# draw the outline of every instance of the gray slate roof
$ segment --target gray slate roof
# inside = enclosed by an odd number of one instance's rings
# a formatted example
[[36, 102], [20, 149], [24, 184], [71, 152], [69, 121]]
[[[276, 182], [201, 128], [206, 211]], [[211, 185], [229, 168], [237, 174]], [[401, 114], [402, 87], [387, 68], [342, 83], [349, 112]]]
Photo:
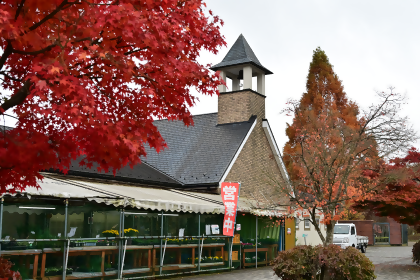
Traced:
[[5, 125], [0, 125], [0, 131], [8, 131], [13, 129], [13, 127], [3, 126]]
[[114, 178], [112, 170], [107, 173], [97, 171], [98, 164], [94, 163], [91, 169], [84, 166], [79, 166], [79, 163], [82, 158], [81, 157], [76, 160], [72, 162], [68, 174], [73, 175], [79, 175], [89, 177], [110, 179], [131, 182], [139, 182], [153, 184], [156, 182], [158, 182], [176, 186], [181, 186], [181, 183], [160, 171], [145, 163], [135, 165], [132, 170], [128, 165], [117, 171]]
[[194, 126], [186, 127], [182, 121], [159, 120], [154, 122], [166, 143], [168, 147], [159, 153], [146, 146], [147, 157], [142, 159], [142, 164], [137, 165], [132, 169], [128, 166], [124, 167], [113, 176], [111, 171], [107, 173], [98, 173], [95, 163], [91, 169], [79, 166], [80, 159], [73, 161], [68, 174], [81, 175], [90, 177], [107, 178], [126, 181], [163, 184], [181, 187], [215, 184], [219, 182], [254, 122], [256, 117], [244, 122], [217, 125], [217, 113], [193, 116]]
[[221, 62], [217, 64], [210, 68], [215, 71], [226, 67], [233, 66], [241, 64], [249, 63], [253, 64], [265, 72], [266, 75], [273, 73], [262, 65], [256, 56], [243, 35], [241, 34], [238, 38], [225, 57]]
[[217, 113], [193, 116], [194, 126], [186, 127], [182, 121], [166, 121], [168, 120], [154, 121], [167, 144], [168, 148], [159, 153], [151, 149], [147, 149], [147, 156], [145, 162], [167, 174], [177, 180], [181, 181], [183, 185], [190, 185], [216, 183], [220, 181], [224, 173], [251, 127], [255, 119], [255, 116], [246, 122], [217, 125]]

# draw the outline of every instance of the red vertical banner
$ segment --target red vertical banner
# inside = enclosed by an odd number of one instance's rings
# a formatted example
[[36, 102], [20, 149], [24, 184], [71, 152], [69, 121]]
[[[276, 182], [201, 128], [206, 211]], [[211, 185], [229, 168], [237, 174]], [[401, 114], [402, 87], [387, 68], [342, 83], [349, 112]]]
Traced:
[[238, 183], [223, 182], [221, 185], [221, 193], [223, 202], [225, 207], [225, 211], [223, 225], [223, 235], [228, 236], [234, 236], [234, 230], [236, 218], [238, 201], [240, 188], [240, 184]]

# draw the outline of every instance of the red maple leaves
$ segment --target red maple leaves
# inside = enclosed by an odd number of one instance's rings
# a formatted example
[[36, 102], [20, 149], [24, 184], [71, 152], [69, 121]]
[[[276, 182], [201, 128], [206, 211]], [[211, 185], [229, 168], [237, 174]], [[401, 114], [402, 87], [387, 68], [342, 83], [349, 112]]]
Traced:
[[183, 120], [187, 125], [192, 123], [188, 106], [194, 105], [195, 99], [190, 93], [190, 87], [194, 87], [203, 94], [214, 94], [220, 82], [219, 77], [197, 62], [198, 54], [203, 48], [216, 54], [217, 48], [226, 44], [218, 29], [222, 23], [217, 16], [209, 16], [204, 13], [204, 3], [200, 0], [136, 1], [132, 0], [110, 1], [62, 1], [6, 0], [0, 12], [0, 46], [3, 52], [0, 61], [1, 86], [10, 92], [10, 97], [1, 92], [0, 106], [2, 114], [12, 109], [18, 119], [17, 128], [0, 134], [0, 194], [9, 186], [11, 191], [37, 185], [36, 178], [42, 178], [38, 170], [58, 169], [67, 170], [71, 160], [81, 154], [87, 155], [82, 164], [99, 163], [99, 169], [115, 171], [128, 163], [132, 166], [140, 162], [140, 156], [145, 155], [144, 143], [159, 150], [165, 147], [165, 143], [153, 123], [153, 117]]
[[377, 191], [363, 200], [357, 202], [354, 209], [361, 210], [367, 210], [381, 216], [389, 216], [399, 222], [420, 227], [420, 153], [416, 148], [411, 148], [403, 159], [398, 157], [390, 160], [388, 164], [384, 164], [383, 172], [380, 175], [380, 186]]

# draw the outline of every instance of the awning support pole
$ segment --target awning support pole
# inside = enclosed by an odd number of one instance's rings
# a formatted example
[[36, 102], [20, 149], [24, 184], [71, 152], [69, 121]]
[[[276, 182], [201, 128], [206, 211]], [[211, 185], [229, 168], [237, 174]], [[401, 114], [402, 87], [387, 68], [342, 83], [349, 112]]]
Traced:
[[127, 241], [129, 240], [125, 239], [124, 242], [125, 242], [124, 245], [123, 253], [122, 257], [121, 268], [120, 274], [119, 277], [120, 275], [119, 279], [122, 279], [123, 278], [122, 273], [123, 275], [124, 264], [126, 251]]
[[161, 267], [163, 267], [165, 252], [166, 252], [167, 240], [165, 237], [165, 243], [162, 256], [161, 261]]
[[231, 239], [231, 248], [230, 249], [231, 253], [230, 264], [230, 268], [232, 268], [233, 262], [233, 236]]
[[[2, 230], [3, 214], [3, 207], [4, 199], [2, 196], [1, 200], [0, 209], [0, 239], [2, 239]], [[0, 241], [0, 257], [1, 255], [1, 247], [2, 243]]]
[[256, 260], [255, 263], [257, 269], [258, 260], [257, 259], [258, 255], [257, 257], [258, 253], [257, 255], [258, 249], [258, 217], [256, 214], [256, 240], [255, 238], [256, 242], [256, 247], [255, 256]]
[[[122, 239], [118, 239], [118, 272], [117, 277], [118, 279], [120, 274], [121, 276], [121, 267], [122, 249]], [[122, 228], [123, 218], [123, 214], [122, 209], [120, 209], [119, 214], [119, 237], [122, 237], [123, 232]]]
[[[67, 259], [69, 247], [69, 245], [70, 240], [69, 239], [66, 245], [66, 242], [64, 240], [63, 245], [63, 263], [62, 267], [63, 269], [62, 274], [62, 278], [63, 280], [66, 279], [66, 275], [67, 263], [68, 259]], [[66, 199], [65, 202], [65, 212], [64, 231], [64, 238], [67, 239], [67, 233], [68, 215], [68, 199]], [[68, 246], [66, 246], [67, 244]]]
[[[201, 246], [199, 253], [199, 265], [201, 262], [202, 255], [204, 240], [204, 233], [203, 236], [201, 243], [202, 241]], [[225, 256], [222, 256], [222, 261], [224, 257]]]
[[[201, 267], [201, 258], [200, 241], [200, 237], [198, 240], [198, 244], [199, 248], [198, 246], [199, 252], [198, 250], [199, 255], [198, 260], [198, 271], [200, 271]], [[198, 236], [200, 236], [200, 225], [201, 219], [201, 215], [199, 212], [198, 217]], [[195, 258], [195, 256], [192, 256], [192, 258]], [[204, 238], [203, 239], [204, 241]]]
[[[4, 199], [2, 196], [1, 200], [0, 209], [0, 239], [3, 239], [3, 232], [2, 234], [3, 230], [3, 205]], [[1, 255], [1, 241], [0, 243], [0, 257]]]
[[[163, 236], [164, 218], [163, 211], [161, 211], [161, 237]], [[162, 257], [163, 257], [162, 254], [163, 256], [162, 247], [162, 237], [160, 240], [160, 256], [161, 264], [163, 264]], [[162, 275], [162, 265], [160, 265], [159, 271], [159, 275]]]

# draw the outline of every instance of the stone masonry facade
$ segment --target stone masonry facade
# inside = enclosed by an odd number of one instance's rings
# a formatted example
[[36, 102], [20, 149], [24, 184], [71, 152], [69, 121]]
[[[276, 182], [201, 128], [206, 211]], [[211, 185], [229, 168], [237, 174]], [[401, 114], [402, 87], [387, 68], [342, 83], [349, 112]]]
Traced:
[[219, 95], [219, 124], [229, 122], [238, 122], [248, 120], [253, 115], [257, 115], [257, 123], [229, 173], [225, 181], [241, 181], [241, 197], [245, 197], [258, 200], [261, 206], [267, 206], [279, 203], [282, 205], [287, 205], [287, 200], [285, 196], [279, 189], [284, 187], [283, 179], [279, 168], [276, 162], [269, 143], [262, 126], [262, 121], [265, 117], [265, 97], [250, 91], [242, 91]]
[[244, 90], [239, 91], [222, 93], [221, 92], [218, 98], [218, 124], [232, 123], [239, 122], [248, 121], [251, 116], [256, 115], [261, 122], [265, 115], [265, 97], [259, 94], [252, 91]]

